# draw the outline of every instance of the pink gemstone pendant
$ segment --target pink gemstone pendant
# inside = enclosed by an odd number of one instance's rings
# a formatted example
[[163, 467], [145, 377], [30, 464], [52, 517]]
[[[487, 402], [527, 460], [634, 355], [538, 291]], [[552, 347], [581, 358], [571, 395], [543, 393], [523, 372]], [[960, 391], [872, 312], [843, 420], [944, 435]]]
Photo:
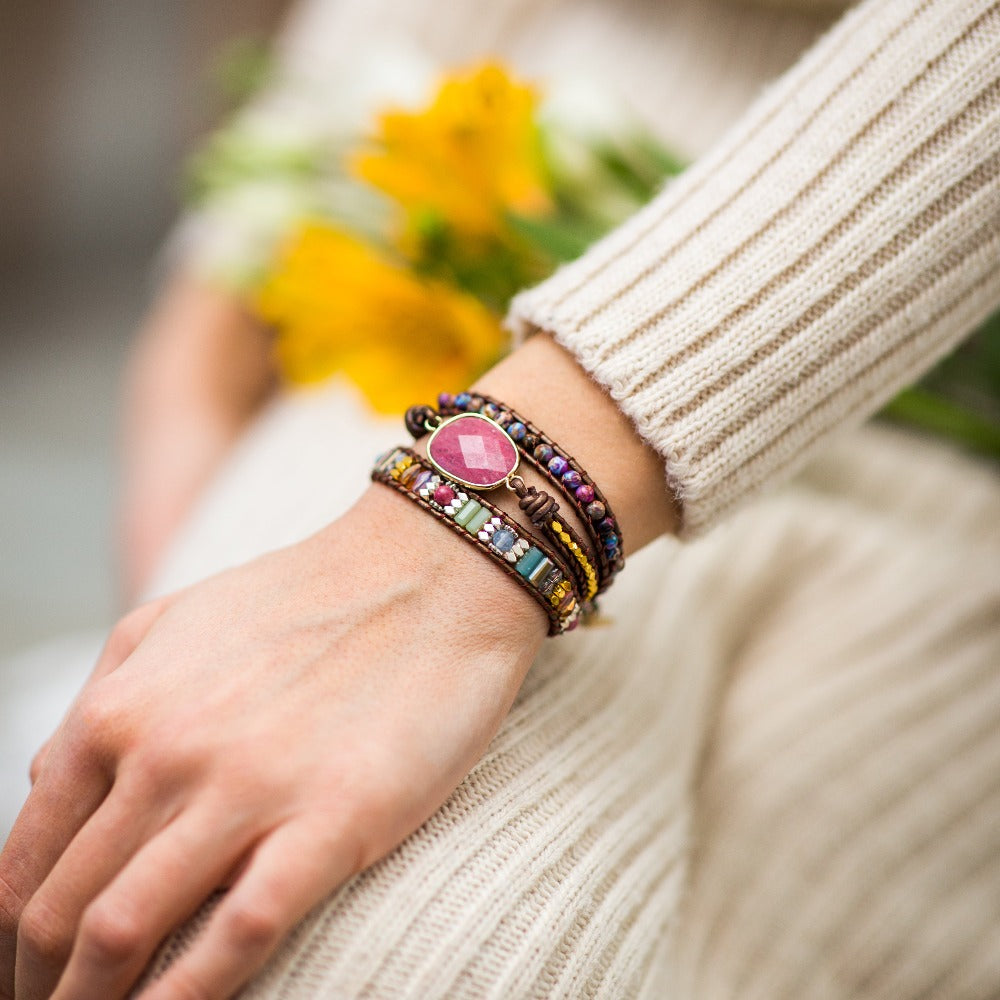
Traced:
[[492, 420], [479, 414], [463, 413], [443, 422], [432, 434], [428, 443], [428, 459], [438, 471], [461, 485], [478, 490], [489, 490], [502, 484], [518, 467], [519, 455], [514, 443], [501, 426]]

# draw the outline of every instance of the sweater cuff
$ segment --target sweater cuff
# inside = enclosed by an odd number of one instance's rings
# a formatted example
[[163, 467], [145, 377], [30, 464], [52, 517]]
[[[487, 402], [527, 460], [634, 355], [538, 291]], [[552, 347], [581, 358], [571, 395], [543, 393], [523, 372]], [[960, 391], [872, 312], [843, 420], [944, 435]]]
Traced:
[[1000, 304], [1000, 4], [994, 0], [869, 0], [850, 12], [756, 103], [715, 148], [634, 217], [541, 285], [515, 298], [508, 321], [516, 335], [548, 330], [615, 399], [643, 436], [666, 460], [667, 481], [682, 509], [682, 535], [699, 535], [750, 495], [796, 471], [835, 428], [859, 422], [919, 375]]

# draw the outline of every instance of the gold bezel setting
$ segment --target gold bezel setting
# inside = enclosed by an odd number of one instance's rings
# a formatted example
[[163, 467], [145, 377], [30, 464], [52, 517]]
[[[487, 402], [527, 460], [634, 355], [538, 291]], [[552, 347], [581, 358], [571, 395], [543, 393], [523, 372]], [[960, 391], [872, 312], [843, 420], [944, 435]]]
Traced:
[[[520, 461], [520, 454], [515, 442], [501, 425], [490, 418], [478, 413], [460, 413], [442, 422], [432, 433], [427, 444], [427, 460], [437, 471], [454, 482], [466, 488], [477, 491], [488, 491], [505, 484], [518, 469]], [[509, 470], [500, 478], [487, 484], [474, 483], [458, 475], [452, 470], [440, 464], [433, 456], [433, 447], [435, 440], [441, 432], [456, 422], [471, 419], [482, 421], [496, 429], [510, 443], [513, 453], [513, 463]]]

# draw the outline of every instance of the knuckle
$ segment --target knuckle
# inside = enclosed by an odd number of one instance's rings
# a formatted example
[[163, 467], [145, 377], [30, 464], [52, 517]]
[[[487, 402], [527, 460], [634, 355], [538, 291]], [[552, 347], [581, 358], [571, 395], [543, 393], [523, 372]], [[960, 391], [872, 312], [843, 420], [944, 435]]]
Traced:
[[126, 616], [114, 625], [107, 638], [105, 645], [105, 655], [109, 656], [116, 665], [129, 656], [137, 644], [137, 630], [130, 616]]
[[109, 699], [97, 697], [91, 694], [85, 694], [80, 700], [73, 713], [74, 722], [85, 740], [92, 743], [101, 743], [113, 727], [115, 719], [115, 712]]
[[167, 598], [161, 598], [138, 605], [119, 619], [110, 632], [107, 642], [107, 650], [116, 659], [126, 659], [141, 641], [152, 624], [164, 611], [168, 603]]
[[136, 729], [136, 721], [126, 702], [121, 698], [117, 689], [102, 681], [83, 694], [73, 710], [68, 723], [68, 733], [71, 743], [82, 753], [92, 758], [103, 759], [115, 755], [131, 741]]
[[243, 904], [234, 908], [229, 914], [227, 924], [227, 931], [230, 938], [239, 950], [249, 952], [267, 948], [279, 938], [281, 933], [281, 923], [278, 913], [272, 908], [261, 902]]
[[0, 936], [12, 937], [16, 935], [24, 904], [19, 894], [14, 888], [9, 874], [0, 868]]
[[172, 741], [165, 737], [161, 739], [156, 733], [143, 732], [134, 742], [127, 764], [128, 778], [132, 786], [151, 794], [162, 794], [179, 787], [198, 773], [205, 763], [189, 750], [184, 740], [176, 738]]
[[173, 966], [165, 978], [164, 982], [170, 985], [170, 996], [178, 1000], [214, 1000], [215, 996], [208, 986], [199, 980], [181, 961]]
[[150, 607], [146, 605], [139, 605], [119, 619], [110, 632], [108, 640], [109, 648], [117, 654], [127, 656], [138, 643], [144, 633], [146, 624], [152, 616]]
[[23, 947], [44, 963], [53, 964], [64, 964], [69, 957], [73, 942], [72, 930], [41, 897], [35, 896], [24, 906], [18, 926], [17, 937], [19, 949]]
[[167, 747], [144, 742], [134, 755], [129, 763], [133, 778], [141, 787], [150, 788], [156, 788], [165, 787], [172, 768], [172, 763], [175, 759]]
[[143, 944], [144, 928], [140, 920], [117, 903], [94, 902], [85, 912], [81, 924], [81, 943], [104, 964], [120, 964], [132, 957]]
[[29, 777], [32, 784], [36, 782], [41, 771], [42, 765], [48, 750], [48, 744], [45, 744], [34, 756], [31, 761], [29, 768]]

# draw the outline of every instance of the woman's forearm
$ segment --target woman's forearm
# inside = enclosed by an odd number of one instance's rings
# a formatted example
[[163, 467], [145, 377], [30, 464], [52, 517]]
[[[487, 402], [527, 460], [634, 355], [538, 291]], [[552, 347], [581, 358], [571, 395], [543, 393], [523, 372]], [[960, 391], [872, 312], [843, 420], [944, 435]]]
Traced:
[[165, 287], [138, 336], [127, 371], [122, 435], [123, 483], [119, 533], [126, 598], [130, 602], [146, 583], [167, 542], [243, 428], [272, 390], [274, 379], [269, 338], [236, 298], [185, 275], [178, 275]]
[[635, 551], [660, 535], [677, 529], [677, 512], [665, 482], [663, 458], [646, 443], [610, 396], [586, 373], [573, 356], [548, 336], [540, 335], [530, 339], [476, 382], [476, 388], [500, 399], [522, 413], [573, 454], [606, 495], [620, 523], [628, 551]]

